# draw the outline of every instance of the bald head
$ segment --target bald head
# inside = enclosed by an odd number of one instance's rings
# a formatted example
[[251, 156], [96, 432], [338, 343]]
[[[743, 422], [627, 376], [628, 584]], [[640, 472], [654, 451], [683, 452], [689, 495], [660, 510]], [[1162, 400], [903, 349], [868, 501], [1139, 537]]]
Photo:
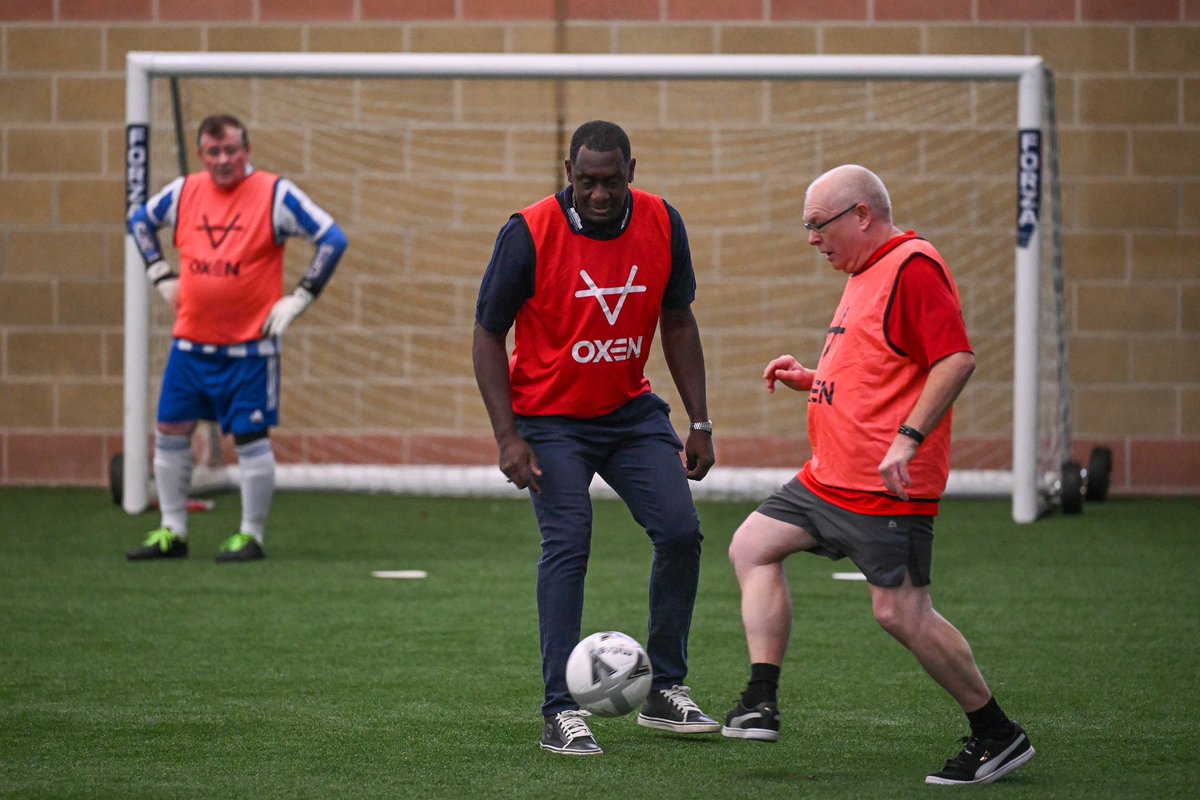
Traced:
[[808, 242], [818, 249], [835, 269], [852, 275], [866, 265], [871, 255], [898, 232], [892, 224], [890, 196], [882, 181], [870, 170], [858, 165], [848, 164], [831, 169], [814, 180], [806, 190], [803, 219], [809, 234]]
[[810, 185], [806, 193], [806, 200], [818, 195], [823, 203], [840, 208], [858, 202], [869, 206], [875, 217], [880, 222], [891, 224], [891, 203], [887, 188], [879, 177], [869, 169], [855, 164], [846, 164], [831, 169], [814, 180]]

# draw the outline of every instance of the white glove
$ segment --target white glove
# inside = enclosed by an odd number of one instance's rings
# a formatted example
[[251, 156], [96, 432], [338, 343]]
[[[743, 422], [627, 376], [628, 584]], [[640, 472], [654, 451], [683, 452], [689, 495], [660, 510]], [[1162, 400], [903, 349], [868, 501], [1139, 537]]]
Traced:
[[262, 332], [266, 336], [281, 336], [291, 324], [315, 299], [312, 293], [302, 287], [298, 287], [292, 293], [278, 300], [272, 308], [263, 326]]
[[176, 277], [161, 279], [155, 286], [169, 307], [174, 311], [177, 307], [179, 288], [179, 279]]
[[172, 270], [169, 264], [163, 260], [159, 260], [148, 266], [146, 271], [148, 277], [173, 312], [176, 308], [179, 289], [179, 278]]

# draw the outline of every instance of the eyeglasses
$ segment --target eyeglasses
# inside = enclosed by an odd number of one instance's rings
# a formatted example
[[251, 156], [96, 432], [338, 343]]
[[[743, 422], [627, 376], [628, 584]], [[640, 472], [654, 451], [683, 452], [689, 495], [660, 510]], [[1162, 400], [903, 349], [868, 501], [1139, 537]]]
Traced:
[[827, 226], [833, 222], [856, 208], [860, 204], [856, 202], [855, 204], [825, 221], [819, 224], [813, 223], [804, 223], [803, 226], [808, 232], [819, 233]]

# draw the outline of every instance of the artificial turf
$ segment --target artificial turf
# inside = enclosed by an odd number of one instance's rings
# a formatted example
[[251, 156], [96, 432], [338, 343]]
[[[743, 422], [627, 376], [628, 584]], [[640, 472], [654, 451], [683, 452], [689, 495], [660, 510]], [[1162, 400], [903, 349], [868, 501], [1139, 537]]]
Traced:
[[[787, 563], [796, 617], [782, 681], [783, 737], [776, 745], [640, 729], [633, 716], [592, 721], [604, 757], [566, 758], [539, 750], [541, 692], [534, 587], [539, 538], [526, 501], [293, 493], [277, 495], [263, 562], [217, 566], [211, 558], [239, 521], [236, 495], [218, 495], [214, 511], [192, 516], [189, 560], [127, 564], [122, 553], [158, 524], [155, 515], [126, 516], [98, 489], [2, 489], [0, 501], [0, 796], [24, 798], [630, 798], [783, 797], [907, 798], [964, 790], [924, 786], [923, 777], [956, 752], [966, 721], [950, 701], [872, 620], [865, 584], [830, 580], [853, 565], [798, 554]], [[1196, 770], [1200, 625], [1200, 502], [1193, 498], [1115, 499], [1070, 516], [1053, 515], [1031, 525], [1015, 525], [1003, 501], [948, 501], [937, 524], [933, 594], [936, 607], [966, 634], [999, 701], [1029, 732], [1038, 754], [1031, 763], [983, 791], [1010, 798], [1194, 797], [1200, 794]], [[693, 625], [689, 686], [706, 712], [722, 716], [743, 686], [747, 671], [736, 584], [724, 553], [733, 531], [754, 504], [705, 504], [699, 508], [706, 535], [701, 587]], [[621, 630], [643, 640], [650, 545], [622, 505], [598, 502], [583, 631]], [[372, 570], [425, 569], [425, 580], [380, 580]]]

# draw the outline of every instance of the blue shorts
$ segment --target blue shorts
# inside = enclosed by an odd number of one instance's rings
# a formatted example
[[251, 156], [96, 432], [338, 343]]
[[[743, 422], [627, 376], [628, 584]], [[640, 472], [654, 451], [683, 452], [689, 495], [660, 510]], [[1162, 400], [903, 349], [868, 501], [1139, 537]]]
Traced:
[[252, 348], [253, 354], [245, 354], [246, 346], [208, 347], [177, 339], [172, 346], [163, 377], [157, 419], [161, 423], [171, 423], [210, 420], [218, 422], [223, 433], [235, 435], [258, 434], [278, 424], [279, 381], [280, 371], [278, 354], [275, 346]]

